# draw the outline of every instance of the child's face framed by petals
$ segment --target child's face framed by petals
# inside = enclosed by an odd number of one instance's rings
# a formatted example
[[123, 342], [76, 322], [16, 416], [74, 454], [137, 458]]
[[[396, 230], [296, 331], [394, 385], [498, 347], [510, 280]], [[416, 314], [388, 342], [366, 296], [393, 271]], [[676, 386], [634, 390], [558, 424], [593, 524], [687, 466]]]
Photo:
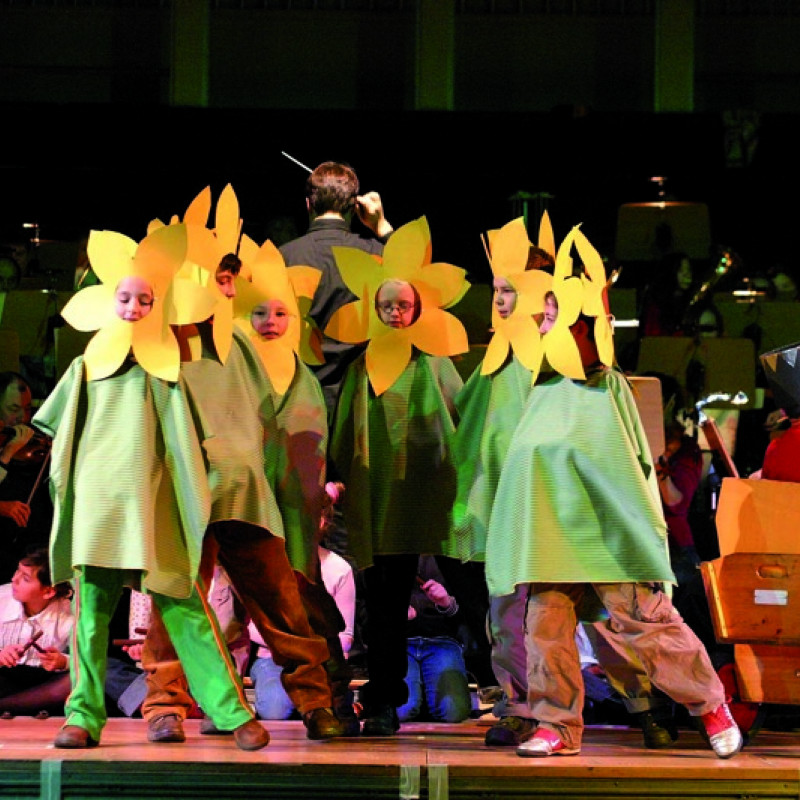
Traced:
[[148, 315], [152, 309], [154, 300], [153, 290], [150, 284], [141, 277], [133, 275], [123, 278], [117, 285], [114, 296], [115, 312], [120, 319], [131, 322], [137, 321]]
[[251, 314], [251, 324], [254, 330], [265, 339], [271, 340], [278, 339], [286, 333], [290, 319], [289, 309], [280, 299], [273, 299], [260, 304], [254, 308]]
[[417, 315], [418, 307], [418, 302], [416, 294], [411, 284], [404, 281], [397, 281], [391, 280], [381, 285], [376, 296], [376, 307], [379, 318], [386, 325], [393, 328], [405, 328], [413, 324]]
[[493, 298], [493, 302], [501, 319], [505, 319], [509, 317], [516, 307], [517, 295], [516, 289], [510, 284], [506, 278], [500, 277], [495, 277], [493, 281], [494, 294]]
[[554, 292], [548, 292], [545, 298], [544, 311], [540, 325], [539, 330], [542, 335], [548, 333], [554, 325], [558, 316], [558, 305]]

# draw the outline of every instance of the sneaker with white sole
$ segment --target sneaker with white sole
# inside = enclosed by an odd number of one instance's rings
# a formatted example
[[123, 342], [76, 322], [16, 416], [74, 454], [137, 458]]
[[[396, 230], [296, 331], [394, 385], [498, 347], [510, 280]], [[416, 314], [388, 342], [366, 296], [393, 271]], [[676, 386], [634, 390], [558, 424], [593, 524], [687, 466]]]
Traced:
[[741, 750], [743, 743], [743, 737], [726, 703], [723, 703], [713, 711], [700, 716], [709, 739], [712, 748], [717, 756], [721, 758], [730, 758]]
[[580, 748], [569, 748], [554, 731], [539, 726], [530, 739], [518, 746], [516, 750], [517, 755], [525, 757], [547, 757], [555, 755], [575, 755], [580, 752]]

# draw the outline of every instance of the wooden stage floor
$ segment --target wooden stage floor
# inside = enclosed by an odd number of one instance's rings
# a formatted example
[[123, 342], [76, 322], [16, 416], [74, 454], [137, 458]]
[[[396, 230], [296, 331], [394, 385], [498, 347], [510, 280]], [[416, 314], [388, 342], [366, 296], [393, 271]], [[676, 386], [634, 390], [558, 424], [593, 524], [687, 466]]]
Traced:
[[639, 732], [625, 728], [588, 727], [580, 756], [541, 759], [519, 758], [512, 749], [488, 748], [483, 744], [485, 729], [470, 721], [460, 724], [406, 724], [396, 737], [381, 739], [343, 739], [324, 742], [307, 741], [301, 722], [273, 722], [268, 725], [273, 740], [264, 750], [249, 754], [238, 750], [230, 737], [201, 736], [197, 720], [186, 722], [187, 740], [184, 744], [158, 745], [146, 743], [143, 720], [110, 719], [99, 748], [84, 751], [54, 750], [51, 742], [64, 719], [35, 720], [23, 717], [0, 721], [0, 798], [66, 798], [239, 798], [281, 800], [365, 798], [372, 800], [388, 798], [431, 800], [513, 798], [571, 798], [577, 799], [658, 798], [800, 798], [800, 733], [761, 731], [739, 755], [729, 760], [718, 760], [694, 731], [684, 730], [672, 750], [645, 751]]

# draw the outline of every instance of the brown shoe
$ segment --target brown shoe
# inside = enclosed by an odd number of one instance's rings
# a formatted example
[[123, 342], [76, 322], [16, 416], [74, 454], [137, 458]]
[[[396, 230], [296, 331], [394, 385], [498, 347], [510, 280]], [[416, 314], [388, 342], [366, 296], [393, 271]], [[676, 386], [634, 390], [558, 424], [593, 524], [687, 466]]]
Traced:
[[177, 714], [169, 713], [148, 720], [147, 733], [147, 737], [150, 742], [157, 743], [180, 743], [186, 741], [181, 718]]
[[270, 738], [268, 731], [255, 719], [253, 719], [236, 728], [233, 732], [235, 742], [240, 749], [248, 751], [258, 750], [268, 745]]
[[219, 729], [211, 718], [206, 715], [201, 719], [199, 729], [201, 735], [232, 735], [234, 731], [228, 731]]
[[73, 749], [80, 749], [94, 747], [98, 746], [98, 742], [91, 737], [88, 731], [81, 727], [74, 725], [65, 725], [58, 733], [54, 741], [54, 747], [58, 748]]
[[307, 712], [303, 716], [303, 722], [307, 730], [307, 738], [314, 740], [323, 740], [347, 735], [347, 725], [334, 714], [331, 708], [320, 707]]

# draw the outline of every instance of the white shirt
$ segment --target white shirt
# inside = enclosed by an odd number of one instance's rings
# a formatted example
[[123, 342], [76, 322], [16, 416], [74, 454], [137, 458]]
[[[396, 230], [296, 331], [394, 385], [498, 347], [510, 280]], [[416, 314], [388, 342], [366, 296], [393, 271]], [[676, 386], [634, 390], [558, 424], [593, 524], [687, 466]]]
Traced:
[[[39, 614], [28, 617], [21, 603], [12, 596], [12, 585], [8, 583], [0, 586], [0, 649], [16, 644], [26, 644], [34, 634], [41, 630], [43, 634], [36, 644], [43, 649], [54, 647], [64, 653], [67, 649], [75, 620], [71, 612], [70, 601], [66, 598], [53, 598]], [[41, 667], [40, 655], [35, 647], [30, 647], [19, 661], [19, 665]]]

